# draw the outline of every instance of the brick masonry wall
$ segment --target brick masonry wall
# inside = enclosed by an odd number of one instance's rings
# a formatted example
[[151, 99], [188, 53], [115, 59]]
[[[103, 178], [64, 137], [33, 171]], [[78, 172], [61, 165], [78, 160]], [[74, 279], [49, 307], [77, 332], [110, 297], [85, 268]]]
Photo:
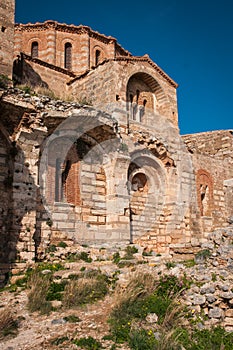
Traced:
[[32, 42], [38, 42], [38, 58], [44, 61], [55, 65], [64, 68], [65, 46], [66, 42], [72, 44], [72, 66], [71, 70], [76, 74], [82, 74], [96, 64], [95, 59], [95, 54], [96, 50], [100, 50], [100, 62], [106, 58], [114, 58], [116, 53], [125, 55], [129, 54], [123, 49], [119, 49], [114, 38], [107, 37], [93, 31], [89, 27], [79, 26], [60, 25], [53, 21], [47, 21], [43, 23], [34, 25], [30, 24], [26, 25], [16, 25], [15, 32], [15, 49], [14, 54], [15, 58], [21, 52], [31, 55]]
[[12, 78], [13, 59], [14, 41], [14, 17], [15, 5], [15, 1], [11, 0], [5, 0], [0, 2], [0, 74], [4, 74], [10, 78]]

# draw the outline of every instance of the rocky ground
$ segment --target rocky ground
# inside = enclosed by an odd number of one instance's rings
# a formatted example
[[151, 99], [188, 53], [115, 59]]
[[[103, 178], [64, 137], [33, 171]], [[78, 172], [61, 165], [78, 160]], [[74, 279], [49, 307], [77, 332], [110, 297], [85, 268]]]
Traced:
[[[75, 245], [64, 247], [57, 247], [48, 252], [45, 259], [53, 264], [62, 263], [65, 269], [54, 272], [53, 278], [57, 281], [67, 280], [81, 271], [98, 270], [110, 278], [123, 290], [132, 275], [137, 271], [141, 273], [148, 272], [156, 276], [167, 275], [174, 275], [182, 281], [185, 279], [191, 281], [190, 286], [182, 295], [182, 302], [187, 305], [198, 327], [202, 328], [220, 324], [229, 332], [233, 332], [233, 229], [232, 225], [227, 228], [217, 230], [210, 235], [208, 240], [202, 244], [198, 253], [191, 260], [181, 261], [167, 260], [167, 257], [159, 256], [155, 254], [145, 253], [141, 247], [137, 246], [138, 252], [127, 257], [125, 247], [86, 247]], [[114, 289], [101, 300], [83, 306], [65, 310], [61, 301], [53, 301], [53, 306], [57, 309], [48, 315], [42, 315], [38, 312], [29, 312], [27, 307], [29, 290], [24, 287], [15, 286], [15, 282], [23, 276], [19, 274], [13, 276], [8, 287], [0, 292], [0, 312], [5, 309], [12, 313], [17, 318], [19, 327], [17, 334], [2, 336], [0, 340], [0, 349], [4, 350], [55, 349], [78, 349], [76, 345], [72, 343], [72, 339], [91, 336], [100, 342], [105, 349], [114, 349], [112, 340], [103, 340], [103, 336], [108, 335], [109, 331], [108, 317], [117, 299]], [[78, 252], [85, 252], [88, 261], [81, 260], [73, 261], [66, 258]], [[69, 321], [69, 315], [76, 316], [75, 321]], [[118, 349], [129, 349], [124, 345], [119, 345]], [[157, 322], [153, 318], [147, 322]], [[62, 339], [60, 345], [58, 339]]]

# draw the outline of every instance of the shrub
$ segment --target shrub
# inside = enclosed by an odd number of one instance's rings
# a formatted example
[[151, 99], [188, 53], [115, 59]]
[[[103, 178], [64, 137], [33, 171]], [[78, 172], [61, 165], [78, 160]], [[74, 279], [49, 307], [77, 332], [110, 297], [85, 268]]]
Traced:
[[66, 248], [67, 246], [67, 244], [65, 242], [61, 241], [60, 241], [57, 246], [62, 248]]
[[67, 283], [67, 281], [63, 281], [60, 283], [51, 282], [47, 293], [46, 298], [47, 301], [58, 300], [62, 300], [64, 290]]
[[65, 317], [64, 316], [64, 320], [71, 323], [76, 323], [81, 321], [79, 317], [75, 315], [71, 314], [73, 315], [69, 315]]
[[67, 260], [70, 262], [75, 262], [81, 260], [85, 261], [86, 262], [90, 263], [92, 262], [92, 258], [91, 257], [90, 258], [88, 253], [83, 251], [84, 252], [76, 253], [69, 253], [67, 257]]
[[112, 261], [116, 264], [118, 264], [121, 259], [119, 252], [117, 252], [113, 254], [113, 260]]
[[7, 89], [9, 86], [11, 82], [11, 81], [6, 75], [0, 74], [0, 88], [3, 89]]
[[[180, 321], [183, 308], [175, 301], [177, 295], [187, 286], [186, 278], [185, 276], [181, 282], [176, 276], [161, 276], [158, 282], [150, 273], [140, 273], [136, 272], [126, 287], [122, 292], [116, 287], [117, 301], [110, 315], [109, 321], [111, 333], [116, 341], [121, 343], [126, 341], [130, 343], [133, 349], [143, 349], [143, 345], [138, 344], [155, 344], [152, 335], [147, 335], [144, 331], [132, 329], [133, 325], [138, 324], [145, 320], [147, 315], [154, 312], [158, 317], [157, 326], [160, 330], [165, 342], [165, 337], [170, 345], [175, 343], [172, 337], [173, 331], [174, 333], [173, 324], [175, 327], [177, 319]], [[168, 333], [166, 338], [164, 333]], [[150, 350], [150, 345], [146, 345]], [[172, 347], [166, 347], [170, 350]]]
[[138, 350], [152, 350], [157, 349], [156, 346], [156, 341], [154, 335], [152, 331], [146, 331], [145, 329], [141, 329], [139, 330], [133, 330], [130, 334], [129, 341], [129, 345], [131, 349]]
[[51, 246], [50, 244], [46, 250], [46, 253], [49, 253], [57, 251], [57, 249], [55, 245], [53, 243]]
[[81, 338], [73, 341], [73, 343], [82, 348], [89, 350], [95, 350], [102, 349], [102, 347], [101, 343], [94, 339], [94, 338], [90, 336], [86, 338]]
[[136, 272], [131, 279], [124, 290], [122, 290], [118, 286], [115, 291], [116, 295], [116, 304], [112, 311], [110, 315], [109, 322], [112, 334], [116, 342], [122, 343], [129, 340], [129, 336], [131, 328], [131, 324], [133, 320], [138, 319], [144, 319], [149, 312], [145, 305], [145, 298], [152, 294], [154, 290], [156, 285], [155, 280], [151, 274], [145, 273], [146, 274]]
[[186, 350], [232, 350], [233, 338], [233, 332], [229, 333], [224, 330], [224, 328], [218, 326], [211, 329], [207, 329], [199, 330], [195, 329], [189, 333], [187, 330], [180, 333], [179, 342], [184, 346]]
[[187, 260], [183, 262], [184, 266], [188, 268], [192, 267], [196, 265], [196, 263], [194, 259], [189, 259], [191, 260]]
[[205, 249], [200, 251], [195, 255], [195, 260], [198, 261], [196, 260], [200, 261], [205, 260], [211, 256], [211, 253], [209, 249]]
[[168, 270], [169, 269], [174, 267], [177, 265], [173, 262], [169, 261], [170, 262], [166, 262], [166, 264], [165, 264]]
[[92, 258], [88, 256], [90, 255], [86, 252], [83, 251], [79, 253], [79, 259], [84, 261], [90, 263], [92, 262]]
[[152, 250], [148, 251], [144, 250], [142, 254], [142, 256], [152, 256], [153, 255], [153, 251]]
[[56, 345], [57, 346], [69, 340], [70, 339], [66, 336], [62, 336], [64, 337], [59, 337], [52, 340], [51, 343], [52, 345]]
[[117, 265], [118, 265], [119, 268], [121, 268], [133, 266], [135, 265], [135, 262], [134, 261], [126, 260], [120, 260]]
[[46, 96], [52, 99], [58, 99], [58, 98], [54, 93], [53, 91], [48, 88], [40, 86], [35, 86], [34, 89], [35, 93], [41, 95]]
[[18, 322], [13, 315], [10, 309], [6, 308], [0, 311], [0, 339], [1, 339], [9, 335], [13, 336], [17, 336]]
[[175, 296], [184, 289], [188, 287], [188, 281], [185, 276], [182, 280], [179, 280], [176, 276], [172, 275], [165, 275], [160, 277], [156, 292], [157, 295], [162, 297], [165, 298], [172, 298]]
[[124, 259], [129, 260], [134, 258], [134, 256], [133, 255], [138, 252], [138, 249], [134, 246], [128, 245], [130, 246], [127, 246], [125, 250], [125, 254], [123, 258]]
[[62, 270], [64, 270], [64, 266], [62, 264], [58, 263], [50, 263], [42, 262], [44, 263], [40, 263], [36, 265], [35, 271], [51, 270], [50, 271], [52, 272]]
[[17, 88], [23, 91], [27, 94], [32, 94], [33, 90], [32, 92], [32, 86], [25, 84], [21, 84], [17, 85]]

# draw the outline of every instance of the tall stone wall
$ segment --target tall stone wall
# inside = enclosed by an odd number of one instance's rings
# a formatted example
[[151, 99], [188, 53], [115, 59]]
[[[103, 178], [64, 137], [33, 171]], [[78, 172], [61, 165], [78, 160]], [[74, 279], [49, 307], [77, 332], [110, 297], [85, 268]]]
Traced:
[[6, 75], [7, 77], [12, 78], [13, 59], [14, 41], [14, 17], [15, 5], [15, 1], [11, 0], [5, 0], [0, 2], [0, 74]]

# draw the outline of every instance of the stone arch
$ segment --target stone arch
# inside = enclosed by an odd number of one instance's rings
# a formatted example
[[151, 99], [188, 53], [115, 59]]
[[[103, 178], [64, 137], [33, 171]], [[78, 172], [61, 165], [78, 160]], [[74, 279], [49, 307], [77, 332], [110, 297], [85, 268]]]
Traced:
[[202, 216], [212, 216], [213, 200], [213, 180], [211, 174], [207, 171], [203, 169], [199, 169], [197, 172], [196, 176], [197, 194], [198, 204], [201, 215]]
[[167, 97], [164, 92], [162, 88], [155, 78], [149, 74], [144, 72], [137, 72], [132, 74], [128, 80], [126, 90], [126, 96], [127, 108], [130, 114], [130, 119], [147, 124], [146, 112], [160, 112], [160, 106], [164, 104], [165, 100], [167, 103]]
[[103, 61], [105, 56], [105, 52], [103, 48], [99, 45], [95, 45], [92, 50], [92, 55], [91, 59], [93, 66], [96, 66]]
[[146, 232], [157, 234], [158, 232], [159, 218], [162, 213], [164, 205], [166, 189], [167, 185], [166, 176], [162, 163], [146, 150], [142, 151], [136, 151], [131, 156], [131, 162], [128, 169], [128, 186], [130, 198], [130, 218], [131, 234], [132, 240], [139, 238], [146, 234]]
[[[31, 54], [32, 58], [39, 58], [40, 54], [40, 49], [42, 45], [41, 40], [39, 37], [33, 37], [31, 38], [30, 38], [27, 45], [29, 46], [27, 46], [28, 48], [28, 52], [30, 56]], [[34, 44], [37, 43], [37, 56], [33, 55], [32, 54], [33, 44]]]

